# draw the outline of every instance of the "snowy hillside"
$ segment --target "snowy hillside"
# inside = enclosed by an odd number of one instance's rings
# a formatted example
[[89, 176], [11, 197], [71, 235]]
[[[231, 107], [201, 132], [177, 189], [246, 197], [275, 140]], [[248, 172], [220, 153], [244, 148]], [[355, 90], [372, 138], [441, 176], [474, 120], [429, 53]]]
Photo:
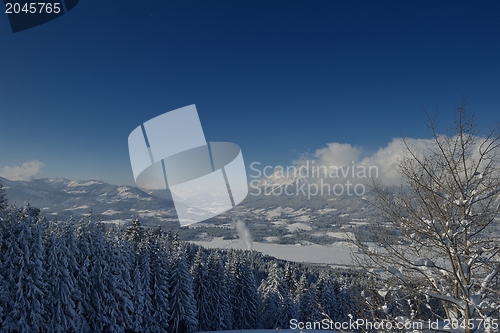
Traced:
[[343, 241], [345, 232], [361, 227], [377, 216], [377, 212], [368, 203], [366, 197], [332, 196], [317, 196], [308, 200], [305, 196], [265, 195], [255, 196], [251, 194], [237, 207], [221, 215], [186, 228], [179, 228], [172, 200], [158, 197], [154, 191], [147, 193], [138, 188], [130, 186], [118, 186], [95, 180], [81, 181], [62, 179], [34, 179], [30, 181], [11, 181], [1, 178], [11, 203], [21, 206], [28, 202], [32, 205], [40, 208], [47, 217], [64, 220], [72, 216], [76, 219], [87, 214], [92, 210], [93, 215], [105, 222], [130, 223], [132, 216], [138, 216], [144, 224], [154, 226], [161, 225], [168, 229], [178, 232], [182, 240], [209, 240], [215, 237], [223, 237], [227, 239], [238, 239], [234, 224], [234, 219], [241, 220], [246, 223], [255, 241], [284, 244], [303, 244], [307, 243], [328, 244], [338, 241]]
[[28, 202], [33, 206], [40, 208], [48, 218], [56, 218], [60, 220], [65, 220], [72, 216], [76, 219], [86, 215], [91, 211], [96, 218], [100, 218], [104, 222], [130, 222], [132, 216], [138, 216], [146, 223], [154, 220], [154, 224], [163, 223], [177, 224], [177, 220], [172, 200], [163, 199], [150, 195], [135, 187], [129, 186], [118, 186], [95, 180], [85, 181], [78, 181], [63, 179], [34, 179], [30, 181], [10, 181], [0, 177], [10, 202], [21, 206]]

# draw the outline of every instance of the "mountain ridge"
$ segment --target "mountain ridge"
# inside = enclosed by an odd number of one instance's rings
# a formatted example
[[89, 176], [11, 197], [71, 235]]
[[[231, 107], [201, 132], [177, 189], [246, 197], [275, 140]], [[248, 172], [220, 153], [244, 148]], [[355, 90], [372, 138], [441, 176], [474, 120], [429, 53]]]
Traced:
[[366, 196], [339, 196], [327, 195], [310, 197], [299, 195], [254, 194], [250, 188], [247, 198], [236, 207], [220, 215], [190, 226], [181, 228], [177, 218], [174, 205], [171, 199], [160, 198], [154, 191], [149, 193], [136, 187], [127, 185], [117, 186], [98, 180], [71, 180], [63, 178], [44, 178], [25, 181], [12, 181], [0, 177], [6, 191], [9, 202], [18, 205], [23, 205], [28, 202], [33, 206], [39, 208], [48, 219], [66, 220], [72, 217], [76, 220], [89, 214], [106, 223], [129, 224], [134, 217], [138, 217], [144, 226], [161, 226], [174, 232], [178, 232], [181, 239], [188, 240], [199, 240], [220, 237], [227, 239], [238, 239], [237, 220], [243, 221], [249, 229], [255, 241], [273, 242], [283, 244], [310, 243], [327, 244], [344, 239], [343, 233], [366, 227], [372, 219], [381, 217], [379, 213], [369, 204]]

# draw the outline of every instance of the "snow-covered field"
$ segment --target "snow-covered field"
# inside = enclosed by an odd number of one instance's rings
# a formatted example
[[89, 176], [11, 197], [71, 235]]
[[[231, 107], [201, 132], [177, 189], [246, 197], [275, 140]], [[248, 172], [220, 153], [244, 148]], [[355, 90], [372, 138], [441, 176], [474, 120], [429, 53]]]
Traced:
[[[285, 245], [266, 243], [253, 242], [252, 249], [277, 258], [297, 262], [302, 262], [324, 264], [329, 264], [339, 266], [351, 265], [351, 249], [348, 243], [344, 242], [335, 243], [327, 246], [310, 243], [297, 244], [293, 245]], [[244, 250], [248, 249], [247, 244], [243, 241], [239, 239], [235, 240], [224, 240], [220, 238], [215, 238], [210, 241], [193, 241], [193, 243], [209, 248], [221, 248], [240, 249]]]
[[117, 211], [112, 209], [109, 209], [104, 212], [100, 214], [104, 215], [113, 215], [122, 213], [121, 211]]
[[291, 232], [293, 232], [297, 230], [305, 230], [309, 231], [313, 229], [312, 228], [310, 225], [304, 223], [296, 222], [298, 223], [294, 223], [287, 226], [287, 229]]

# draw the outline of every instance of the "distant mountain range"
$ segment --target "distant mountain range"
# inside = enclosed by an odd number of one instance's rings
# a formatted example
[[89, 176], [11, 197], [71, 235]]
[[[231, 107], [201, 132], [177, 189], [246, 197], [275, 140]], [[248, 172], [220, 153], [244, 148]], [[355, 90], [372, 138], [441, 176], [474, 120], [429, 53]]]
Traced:
[[130, 186], [118, 186], [95, 180], [83, 181], [77, 181], [59, 178], [53, 179], [35, 179], [28, 181], [11, 181], [0, 177], [6, 191], [9, 202], [21, 206], [28, 202], [33, 206], [40, 208], [47, 218], [68, 219], [71, 215], [76, 219], [91, 212], [95, 217], [107, 222], [130, 221], [132, 216], [140, 215], [147, 221], [157, 219], [163, 222], [178, 223], [172, 200], [161, 198], [145, 192], [138, 188]]
[[[273, 242], [291, 244], [306, 242], [325, 244], [344, 239], [344, 233], [367, 225], [373, 218], [380, 218], [380, 213], [367, 202], [374, 198], [368, 193], [363, 196], [340, 196], [328, 195], [308, 197], [303, 195], [277, 195], [277, 191], [271, 193], [256, 195], [256, 190], [251, 188], [248, 196], [240, 205], [217, 217], [186, 227], [180, 228], [173, 201], [152, 191], [148, 193], [136, 187], [112, 185], [98, 180], [78, 181], [59, 178], [53, 179], [35, 179], [28, 181], [11, 181], [0, 177], [6, 191], [9, 202], [21, 206], [28, 202], [33, 206], [40, 208], [45, 216], [50, 219], [67, 220], [71, 215], [76, 221], [91, 212], [94, 217], [108, 223], [128, 224], [136, 215], [145, 226], [160, 226], [178, 233], [182, 240], [209, 239], [214, 237], [237, 238], [236, 221], [241, 220], [246, 223], [255, 241]], [[294, 183], [293, 179], [287, 181], [284, 185]], [[279, 189], [279, 184], [274, 184], [275, 188]]]

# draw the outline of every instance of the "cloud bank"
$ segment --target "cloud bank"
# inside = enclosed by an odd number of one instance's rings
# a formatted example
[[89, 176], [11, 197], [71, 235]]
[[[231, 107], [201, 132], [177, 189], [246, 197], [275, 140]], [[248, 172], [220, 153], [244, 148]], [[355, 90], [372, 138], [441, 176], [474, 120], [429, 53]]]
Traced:
[[[371, 183], [372, 176], [384, 186], [400, 185], [402, 181], [401, 175], [398, 172], [397, 168], [398, 162], [403, 156], [406, 150], [402, 138], [395, 138], [385, 146], [381, 148], [377, 151], [369, 156], [361, 157], [364, 149], [348, 144], [334, 142], [328, 143], [326, 147], [318, 149], [313, 154], [304, 156], [297, 160], [293, 161], [294, 166], [298, 167], [307, 165], [314, 170], [326, 170], [330, 173], [329, 177], [323, 177], [323, 180], [332, 184], [344, 182], [348, 180], [355, 183]], [[406, 141], [414, 153], [427, 155], [431, 153], [431, 150], [436, 148], [434, 140], [430, 139], [421, 139], [407, 138]], [[475, 146], [471, 147], [471, 161], [477, 160], [479, 157], [480, 144], [487, 139], [478, 137]], [[312, 182], [318, 183], [319, 177], [312, 177]]]
[[39, 174], [44, 166], [42, 162], [36, 160], [30, 161], [24, 163], [20, 166], [4, 166], [0, 171], [0, 176], [7, 179], [14, 181], [18, 180], [22, 181], [26, 181], [30, 180]]
[[[374, 153], [368, 156], [362, 157], [363, 153], [363, 148], [349, 144], [333, 142], [334, 143], [328, 143], [326, 147], [318, 149], [312, 154], [293, 161], [293, 163], [296, 167], [307, 166], [313, 170], [320, 170], [321, 174], [326, 170], [328, 174], [324, 177], [315, 176], [308, 180], [315, 182], [321, 178], [325, 181], [332, 184], [345, 182], [348, 180], [355, 183], [362, 183], [367, 184], [372, 183], [372, 177], [382, 184], [388, 186], [401, 184], [401, 177], [397, 170], [398, 161], [403, 155], [404, 151], [403, 138], [394, 138], [391, 142]], [[407, 139], [407, 142], [414, 148], [419, 151], [426, 151], [432, 144], [432, 140], [426, 139]]]

